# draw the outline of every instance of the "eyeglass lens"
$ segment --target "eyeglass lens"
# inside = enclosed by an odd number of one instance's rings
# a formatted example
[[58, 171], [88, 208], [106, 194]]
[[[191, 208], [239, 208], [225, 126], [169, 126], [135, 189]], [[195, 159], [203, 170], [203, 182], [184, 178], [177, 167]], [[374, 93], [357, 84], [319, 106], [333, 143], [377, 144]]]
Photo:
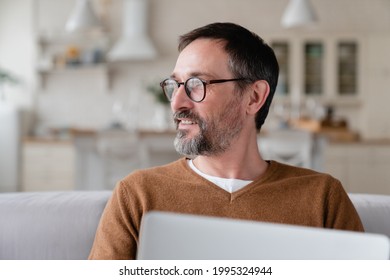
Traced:
[[[184, 84], [185, 90], [190, 99], [196, 102], [203, 100], [205, 92], [204, 84], [203, 81], [198, 78], [193, 77], [187, 80]], [[178, 89], [181, 84], [176, 81], [172, 79], [168, 79], [164, 81], [163, 80], [162, 86], [165, 94], [170, 101], [174, 98], [176, 93], [177, 93]]]
[[205, 90], [204, 88], [204, 84], [200, 79], [196, 78], [191, 78], [187, 80], [185, 84], [185, 89], [190, 98], [194, 101], [201, 101], [204, 97]]

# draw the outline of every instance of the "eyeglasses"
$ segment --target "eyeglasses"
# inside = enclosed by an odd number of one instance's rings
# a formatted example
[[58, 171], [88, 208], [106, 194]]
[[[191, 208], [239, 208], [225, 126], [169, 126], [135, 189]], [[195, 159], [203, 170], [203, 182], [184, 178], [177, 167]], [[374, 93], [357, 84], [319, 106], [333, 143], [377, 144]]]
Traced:
[[219, 83], [223, 83], [227, 82], [234, 81], [246, 80], [246, 78], [224, 79], [213, 80], [205, 81], [199, 78], [195, 77], [191, 77], [184, 82], [179, 82], [171, 78], [167, 78], [160, 83], [164, 93], [170, 102], [172, 101], [181, 85], [184, 85], [185, 92], [190, 99], [195, 102], [200, 102], [204, 100], [206, 95], [206, 85], [210, 84]]

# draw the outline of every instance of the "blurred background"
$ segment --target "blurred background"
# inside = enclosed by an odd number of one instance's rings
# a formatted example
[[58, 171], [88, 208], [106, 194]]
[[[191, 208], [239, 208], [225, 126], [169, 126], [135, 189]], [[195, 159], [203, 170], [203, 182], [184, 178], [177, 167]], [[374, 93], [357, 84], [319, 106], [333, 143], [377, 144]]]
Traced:
[[390, 100], [390, 0], [199, 0], [0, 0], [0, 192], [27, 191], [84, 190], [113, 189], [116, 181], [135, 169], [164, 164], [179, 158], [173, 148], [174, 128], [171, 123], [169, 106], [162, 97], [157, 83], [170, 74], [176, 61], [178, 36], [194, 28], [216, 21], [228, 21], [237, 23], [259, 34], [274, 48], [281, 67], [278, 87], [269, 117], [259, 137], [260, 147], [267, 158], [279, 160], [329, 173], [340, 180], [348, 192], [358, 192], [390, 194], [390, 121], [388, 107]]

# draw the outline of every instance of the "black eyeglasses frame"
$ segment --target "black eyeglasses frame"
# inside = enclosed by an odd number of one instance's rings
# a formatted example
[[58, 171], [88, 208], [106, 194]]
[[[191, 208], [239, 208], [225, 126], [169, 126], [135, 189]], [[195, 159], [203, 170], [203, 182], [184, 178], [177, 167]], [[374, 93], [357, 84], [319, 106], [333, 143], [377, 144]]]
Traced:
[[[166, 92], [164, 87], [164, 83], [169, 80], [172, 81], [176, 82], [178, 88], [178, 90], [181, 85], [183, 85], [187, 96], [194, 102], [199, 103], [203, 101], [205, 99], [206, 95], [206, 85], [219, 83], [223, 83], [232, 81], [236, 81], [249, 80], [246, 78], [240, 78], [224, 79], [204, 80], [200, 78], [196, 77], [190, 77], [184, 82], [179, 82], [172, 78], [168, 78], [159, 83], [165, 95], [171, 103], [173, 98], [169, 96]], [[187, 83], [192, 79], [196, 79], [202, 82], [204, 87], [204, 91], [203, 96], [200, 100], [194, 100], [191, 96], [191, 92], [187, 87]]]

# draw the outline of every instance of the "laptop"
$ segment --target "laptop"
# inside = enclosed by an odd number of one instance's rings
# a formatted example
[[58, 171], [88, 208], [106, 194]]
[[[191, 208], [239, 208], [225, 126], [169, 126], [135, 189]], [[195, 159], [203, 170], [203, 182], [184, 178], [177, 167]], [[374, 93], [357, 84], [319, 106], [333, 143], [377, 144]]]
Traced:
[[372, 260], [389, 259], [390, 249], [389, 238], [385, 235], [309, 227], [223, 218], [153, 211], [147, 213], [142, 219], [137, 259], [150, 260], [258, 260], [262, 259], [269, 260], [340, 260], [344, 259], [353, 260]]

